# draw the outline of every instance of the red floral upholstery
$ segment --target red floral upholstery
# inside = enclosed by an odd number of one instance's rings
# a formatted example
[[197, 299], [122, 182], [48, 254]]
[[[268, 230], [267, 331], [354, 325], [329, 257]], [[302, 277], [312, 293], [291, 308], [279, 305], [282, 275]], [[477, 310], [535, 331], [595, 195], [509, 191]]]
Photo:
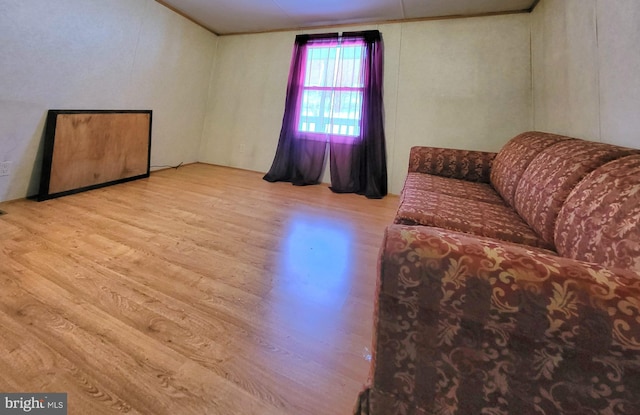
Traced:
[[555, 144], [540, 152], [530, 163], [520, 180], [515, 193], [515, 207], [520, 215], [546, 242], [553, 244], [556, 220], [563, 203], [573, 188], [589, 173], [598, 167], [612, 160], [632, 154], [640, 154], [640, 150], [624, 148], [602, 143], [579, 140], [566, 140]]
[[372, 415], [437, 414], [475, 415], [480, 414], [544, 415], [559, 414], [640, 414], [640, 281], [635, 275], [622, 271], [615, 273], [601, 266], [556, 256], [540, 250], [435, 228], [394, 225], [388, 228], [381, 252], [373, 368], [371, 384], [361, 395], [355, 413]]
[[553, 245], [544, 241], [524, 222], [512, 208], [503, 204], [501, 205], [466, 199], [430, 191], [413, 189], [403, 193], [396, 217], [394, 222], [399, 224], [433, 226], [488, 237], [496, 238], [501, 240], [549, 249], [553, 249]]
[[418, 172], [459, 179], [475, 182], [482, 182], [489, 183], [492, 162], [496, 155], [496, 153], [478, 151], [472, 151], [442, 148], [426, 147], [413, 147], [410, 152], [409, 167], [409, 172]]
[[495, 191], [489, 183], [473, 182], [428, 174], [409, 172], [405, 181], [403, 190], [403, 194], [427, 189], [442, 194], [460, 197], [466, 199], [478, 201], [500, 205], [504, 205], [504, 201]]
[[[640, 155], [634, 155], [611, 162], [597, 169], [584, 179], [570, 194], [560, 212], [556, 228], [555, 241], [559, 254], [568, 257], [593, 262], [614, 268], [633, 269], [640, 274]], [[637, 299], [640, 305], [640, 297]]]
[[[478, 170], [458, 167], [478, 164], [457, 159], [459, 151], [412, 149], [411, 166], [394, 223], [387, 231], [380, 255], [371, 379], [359, 398], [355, 415], [558, 415], [640, 414], [640, 151], [544, 133], [529, 132], [513, 138], [493, 160], [490, 178], [495, 191], [486, 183], [464, 180], [465, 172]], [[419, 157], [437, 158], [444, 153], [443, 162], [424, 162]]]
[[553, 134], [538, 132], [527, 132], [519, 135], [510, 140], [495, 157], [490, 175], [490, 181], [493, 186], [509, 205], [515, 206], [514, 198], [517, 186], [522, 176], [532, 160], [543, 150], [559, 142], [570, 139], [570, 138]]

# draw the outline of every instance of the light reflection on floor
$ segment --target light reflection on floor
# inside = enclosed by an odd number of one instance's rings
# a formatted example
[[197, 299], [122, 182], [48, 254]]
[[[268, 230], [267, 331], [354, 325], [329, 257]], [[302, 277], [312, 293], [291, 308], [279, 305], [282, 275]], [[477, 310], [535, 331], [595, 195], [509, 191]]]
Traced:
[[286, 322], [293, 331], [302, 334], [322, 337], [326, 340], [333, 336], [341, 324], [342, 319], [340, 315], [345, 301], [349, 294], [352, 283], [354, 258], [353, 247], [354, 231], [350, 223], [319, 214], [306, 214], [300, 213], [293, 216], [287, 224], [282, 240], [281, 255], [278, 261], [278, 272], [273, 281], [272, 294], [279, 296], [283, 299], [272, 303], [277, 305], [277, 309], [272, 309], [273, 317], [282, 322]]
[[352, 251], [352, 230], [349, 224], [334, 219], [318, 216], [299, 215], [293, 218], [289, 224], [283, 243], [282, 271], [289, 287], [299, 299], [323, 305], [340, 306], [344, 300], [348, 291], [350, 283], [348, 276], [350, 270]]

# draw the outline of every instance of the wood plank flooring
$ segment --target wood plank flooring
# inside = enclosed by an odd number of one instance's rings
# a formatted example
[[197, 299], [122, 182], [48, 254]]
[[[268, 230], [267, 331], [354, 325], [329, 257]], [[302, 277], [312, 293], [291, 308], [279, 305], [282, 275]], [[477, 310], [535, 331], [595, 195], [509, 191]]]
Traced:
[[201, 164], [154, 172], [149, 178], [39, 203], [27, 200], [1, 203], [0, 230], [0, 392], [68, 392], [69, 414], [223, 414], [334, 415], [350, 413], [369, 371], [369, 363], [364, 356], [371, 340], [377, 256], [385, 226], [391, 223], [399, 200], [394, 196], [372, 201], [361, 196], [333, 194], [325, 185], [302, 187], [263, 181], [259, 173]]

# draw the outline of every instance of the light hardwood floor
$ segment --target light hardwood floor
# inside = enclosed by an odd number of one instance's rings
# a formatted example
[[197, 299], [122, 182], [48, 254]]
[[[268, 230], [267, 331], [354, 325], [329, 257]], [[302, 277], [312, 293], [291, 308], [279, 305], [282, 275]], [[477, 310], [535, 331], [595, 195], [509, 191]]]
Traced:
[[43, 202], [24, 200], [0, 204], [6, 215], [0, 216], [0, 392], [68, 392], [69, 414], [237, 414], [330, 415], [349, 414], [368, 373], [369, 363], [364, 356], [371, 341], [377, 256], [384, 229], [392, 221], [399, 199], [394, 196], [372, 201], [361, 196], [333, 194], [326, 186], [295, 187], [287, 183], [266, 183], [258, 173], [200, 164], [152, 173], [150, 178]]

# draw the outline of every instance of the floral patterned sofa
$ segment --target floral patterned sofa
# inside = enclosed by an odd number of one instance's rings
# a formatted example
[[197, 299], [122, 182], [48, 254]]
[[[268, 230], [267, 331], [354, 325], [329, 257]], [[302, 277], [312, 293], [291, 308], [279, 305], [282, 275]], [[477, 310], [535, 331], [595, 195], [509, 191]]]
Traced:
[[631, 149], [539, 132], [527, 132], [514, 138], [498, 153], [415, 147], [411, 150], [409, 170], [394, 224], [387, 229], [380, 255], [372, 365], [369, 382], [360, 395], [354, 413], [361, 415], [459, 415], [640, 414], [640, 150]]

